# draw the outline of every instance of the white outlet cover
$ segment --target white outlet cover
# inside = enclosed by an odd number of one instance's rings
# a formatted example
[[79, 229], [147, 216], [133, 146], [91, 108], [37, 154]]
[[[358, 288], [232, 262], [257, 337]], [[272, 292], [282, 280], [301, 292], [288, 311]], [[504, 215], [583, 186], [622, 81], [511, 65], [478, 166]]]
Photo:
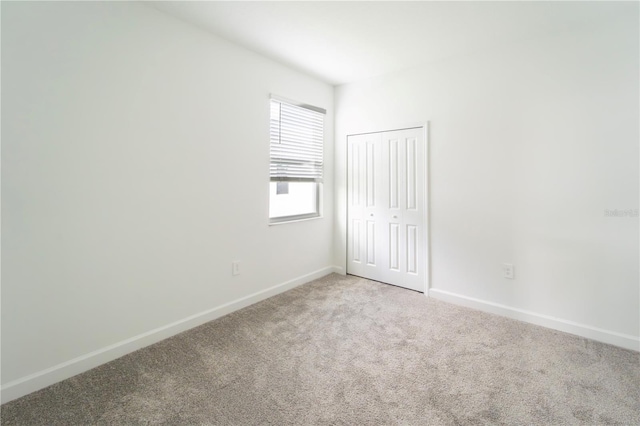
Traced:
[[513, 264], [505, 263], [503, 265], [503, 274], [504, 278], [511, 279], [515, 278], [514, 277], [514, 268]]

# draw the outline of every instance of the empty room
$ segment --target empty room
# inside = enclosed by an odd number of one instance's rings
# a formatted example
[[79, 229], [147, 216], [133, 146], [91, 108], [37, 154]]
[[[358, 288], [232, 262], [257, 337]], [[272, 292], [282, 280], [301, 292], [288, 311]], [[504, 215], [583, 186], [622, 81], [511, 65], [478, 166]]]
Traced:
[[1, 424], [6, 425], [206, 425], [310, 424], [389, 425], [640, 425], [640, 264], [639, 255], [640, 126], [640, 4], [636, 2], [368, 2], [188, 2], [77, 2], [1, 1]]

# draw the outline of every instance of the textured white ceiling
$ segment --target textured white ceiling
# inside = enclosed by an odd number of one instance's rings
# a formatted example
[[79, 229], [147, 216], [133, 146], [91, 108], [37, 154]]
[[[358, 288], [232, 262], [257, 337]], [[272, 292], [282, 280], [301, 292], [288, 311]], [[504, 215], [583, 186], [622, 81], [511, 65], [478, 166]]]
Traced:
[[638, 19], [635, 2], [593, 2], [589, 1], [561, 2], [440, 2], [430, 1], [396, 2], [372, 2], [366, 1], [344, 2], [270, 2], [167, 1], [146, 3], [153, 7], [201, 27], [228, 40], [335, 85], [356, 81], [410, 67], [416, 64], [441, 60], [552, 33], [594, 26], [617, 19]]

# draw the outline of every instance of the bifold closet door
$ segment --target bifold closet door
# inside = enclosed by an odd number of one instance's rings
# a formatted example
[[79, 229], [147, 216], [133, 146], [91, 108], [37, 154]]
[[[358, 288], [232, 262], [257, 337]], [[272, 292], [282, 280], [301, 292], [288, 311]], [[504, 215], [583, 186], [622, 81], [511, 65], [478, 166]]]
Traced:
[[417, 128], [348, 136], [348, 198], [347, 273], [424, 292], [424, 283], [426, 259], [424, 247], [424, 216], [425, 154], [422, 128]]

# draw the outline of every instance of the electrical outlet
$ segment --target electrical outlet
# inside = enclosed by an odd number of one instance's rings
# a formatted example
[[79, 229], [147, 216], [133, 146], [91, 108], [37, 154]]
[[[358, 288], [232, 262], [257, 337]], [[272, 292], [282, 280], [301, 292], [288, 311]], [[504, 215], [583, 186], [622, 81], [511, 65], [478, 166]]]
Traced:
[[509, 279], [513, 279], [514, 277], [514, 268], [513, 264], [505, 263], [503, 265], [503, 277]]
[[236, 261], [232, 262], [232, 275], [234, 275], [235, 276], [240, 274], [240, 263], [239, 261]]

